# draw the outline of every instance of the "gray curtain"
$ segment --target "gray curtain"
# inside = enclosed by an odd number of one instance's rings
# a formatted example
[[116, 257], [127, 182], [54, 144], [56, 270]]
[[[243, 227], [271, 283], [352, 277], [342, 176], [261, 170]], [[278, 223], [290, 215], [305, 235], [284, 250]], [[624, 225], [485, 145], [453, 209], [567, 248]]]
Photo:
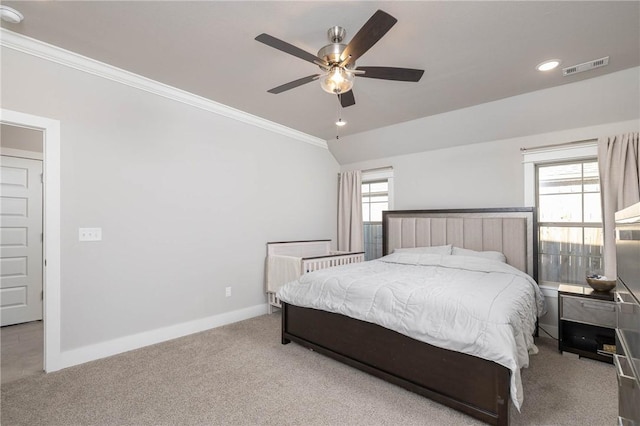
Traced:
[[602, 138], [598, 142], [598, 156], [603, 214], [604, 260], [604, 274], [610, 278], [616, 278], [615, 229], [615, 212], [640, 201], [640, 158], [639, 133], [636, 132]]
[[362, 200], [362, 185], [361, 170], [340, 173], [339, 180], [338, 221], [338, 250], [342, 251], [359, 252], [363, 251], [364, 244], [363, 239]]

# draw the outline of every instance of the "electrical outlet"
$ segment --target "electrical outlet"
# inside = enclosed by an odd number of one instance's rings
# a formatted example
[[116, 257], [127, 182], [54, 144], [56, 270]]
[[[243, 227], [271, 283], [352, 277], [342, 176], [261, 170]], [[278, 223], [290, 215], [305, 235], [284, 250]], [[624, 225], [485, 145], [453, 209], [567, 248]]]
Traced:
[[102, 232], [101, 228], [79, 228], [79, 241], [102, 241]]
[[225, 290], [225, 295], [226, 297], [230, 297], [231, 295], [231, 287], [226, 287]]

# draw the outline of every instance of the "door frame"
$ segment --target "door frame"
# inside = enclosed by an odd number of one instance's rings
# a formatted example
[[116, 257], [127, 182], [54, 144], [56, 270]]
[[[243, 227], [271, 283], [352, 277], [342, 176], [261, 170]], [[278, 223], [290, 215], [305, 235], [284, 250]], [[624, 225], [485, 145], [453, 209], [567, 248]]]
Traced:
[[60, 289], [61, 281], [61, 237], [60, 226], [61, 222], [60, 201], [60, 121], [48, 118], [5, 109], [0, 109], [0, 122], [11, 125], [43, 131], [43, 280], [43, 289], [44, 297], [43, 310], [44, 332], [44, 372], [52, 372], [61, 369], [61, 293]]

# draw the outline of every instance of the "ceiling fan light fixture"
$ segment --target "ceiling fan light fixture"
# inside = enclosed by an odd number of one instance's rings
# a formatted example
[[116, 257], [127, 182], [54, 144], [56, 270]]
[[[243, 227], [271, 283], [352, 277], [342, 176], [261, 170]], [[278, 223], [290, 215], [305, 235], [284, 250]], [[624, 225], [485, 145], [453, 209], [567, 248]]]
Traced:
[[332, 94], [339, 94], [348, 92], [353, 86], [354, 74], [347, 71], [343, 68], [337, 67], [333, 67], [328, 73], [320, 77], [320, 83], [323, 90]]
[[536, 66], [536, 69], [540, 71], [548, 71], [552, 70], [556, 68], [560, 65], [561, 61], [558, 59], [550, 59], [552, 60], [547, 60], [541, 63]]

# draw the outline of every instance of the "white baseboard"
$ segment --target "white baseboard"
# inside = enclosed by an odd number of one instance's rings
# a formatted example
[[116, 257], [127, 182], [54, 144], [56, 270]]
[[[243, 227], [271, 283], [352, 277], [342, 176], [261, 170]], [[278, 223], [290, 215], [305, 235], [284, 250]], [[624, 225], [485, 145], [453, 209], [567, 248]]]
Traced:
[[556, 298], [558, 297], [558, 286], [556, 285], [540, 284], [539, 287], [542, 293], [545, 297], [549, 297]]
[[[553, 323], [539, 323], [539, 327], [546, 331], [539, 330], [539, 335], [543, 337], [549, 337], [547, 333], [551, 334], [554, 338], [558, 339], [557, 311], [548, 314], [543, 317], [543, 320], [549, 321], [553, 321]], [[540, 284], [540, 289], [548, 303], [547, 308], [557, 310], [558, 289], [557, 284]], [[552, 302], [551, 303], [552, 299], [556, 301]]]
[[192, 334], [262, 315], [268, 314], [268, 304], [262, 304], [201, 319], [136, 334], [70, 350], [61, 352], [59, 367], [61, 369], [118, 354]]
[[547, 334], [548, 333], [556, 339], [558, 339], [558, 329], [557, 325], [544, 324], [540, 323], [539, 328], [546, 330], [544, 331], [539, 329], [539, 335], [542, 337], [549, 337]]

